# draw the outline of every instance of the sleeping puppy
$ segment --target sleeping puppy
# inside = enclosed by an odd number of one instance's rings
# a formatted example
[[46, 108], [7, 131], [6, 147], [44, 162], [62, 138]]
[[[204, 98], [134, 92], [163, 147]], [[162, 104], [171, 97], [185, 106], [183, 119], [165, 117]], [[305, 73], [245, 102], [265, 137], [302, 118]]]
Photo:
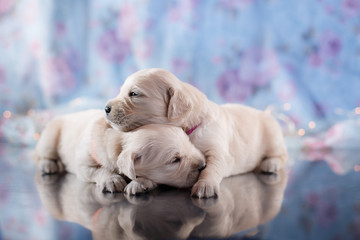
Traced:
[[274, 118], [268, 113], [244, 106], [235, 104], [228, 104], [220, 106], [208, 100], [204, 94], [194, 87], [177, 79], [174, 75], [164, 69], [147, 69], [135, 73], [127, 78], [118, 96], [108, 102], [105, 108], [107, 118], [112, 126], [123, 131], [130, 131], [143, 125], [152, 123], [169, 124], [180, 127], [188, 134], [192, 143], [205, 155], [207, 167], [201, 172], [198, 180], [192, 189], [192, 195], [201, 198], [215, 197], [219, 192], [219, 185], [224, 177], [252, 171], [256, 169], [265, 172], [275, 173], [284, 166], [287, 158], [287, 153], [280, 127]]
[[[196, 182], [200, 172], [205, 166], [205, 159], [202, 153], [191, 144], [187, 135], [179, 128], [167, 125], [159, 125], [155, 124], [144, 126], [132, 132], [124, 133], [113, 128], [107, 123], [102, 110], [89, 110], [55, 118], [46, 127], [43, 132], [36, 148], [36, 153], [38, 166], [45, 174], [49, 174], [67, 171], [75, 174], [83, 181], [96, 183], [104, 192], [117, 192], [125, 190], [126, 193], [131, 195], [151, 190], [159, 184], [164, 184], [177, 187], [190, 187]], [[132, 180], [128, 185], [121, 173]]]

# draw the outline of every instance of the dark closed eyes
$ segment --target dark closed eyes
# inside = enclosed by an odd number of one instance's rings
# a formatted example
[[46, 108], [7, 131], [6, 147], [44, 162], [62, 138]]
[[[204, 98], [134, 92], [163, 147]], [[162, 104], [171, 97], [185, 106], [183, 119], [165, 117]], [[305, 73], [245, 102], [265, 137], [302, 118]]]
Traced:
[[171, 163], [173, 164], [180, 163], [181, 159], [180, 157], [176, 157], [176, 159], [175, 157]]

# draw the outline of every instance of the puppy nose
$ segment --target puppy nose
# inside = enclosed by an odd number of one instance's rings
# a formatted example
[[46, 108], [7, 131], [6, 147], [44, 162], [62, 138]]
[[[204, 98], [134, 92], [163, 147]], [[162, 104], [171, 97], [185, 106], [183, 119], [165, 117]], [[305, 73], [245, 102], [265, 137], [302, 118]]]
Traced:
[[105, 110], [106, 114], [109, 114], [111, 111], [111, 106], [106, 106], [104, 110]]
[[206, 163], [202, 164], [204, 165], [199, 166], [198, 170], [201, 171], [205, 169], [206, 167]]

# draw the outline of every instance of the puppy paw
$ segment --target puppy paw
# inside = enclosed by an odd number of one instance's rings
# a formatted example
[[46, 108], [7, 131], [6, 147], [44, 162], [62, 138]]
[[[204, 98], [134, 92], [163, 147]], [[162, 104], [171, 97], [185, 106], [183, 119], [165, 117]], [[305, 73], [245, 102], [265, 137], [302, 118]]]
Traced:
[[43, 174], [54, 174], [59, 173], [64, 171], [64, 166], [61, 161], [56, 160], [42, 159], [39, 163], [39, 167], [41, 170]]
[[211, 209], [217, 205], [219, 199], [217, 198], [192, 198], [192, 202], [195, 206], [204, 210]]
[[127, 184], [125, 180], [119, 175], [114, 175], [110, 177], [105, 179], [104, 180], [99, 182], [98, 184], [102, 190], [103, 193], [111, 193], [122, 192]]
[[260, 171], [264, 173], [277, 173], [281, 168], [282, 167], [281, 160], [280, 158], [267, 158], [269, 159], [264, 159], [261, 163], [259, 167]]
[[273, 185], [277, 184], [282, 181], [285, 177], [285, 171], [281, 169], [276, 173], [267, 173], [269, 172], [261, 173], [257, 174], [258, 178], [265, 184], [269, 185]]
[[141, 205], [143, 206], [148, 204], [151, 203], [153, 198], [151, 194], [139, 194], [135, 195], [125, 194], [124, 196], [126, 197], [127, 201], [133, 205]]
[[191, 196], [199, 198], [206, 198], [217, 197], [219, 193], [219, 188], [220, 188], [219, 184], [202, 180], [200, 180], [192, 187]]
[[125, 193], [128, 195], [134, 195], [146, 192], [156, 188], [157, 184], [150, 180], [142, 178], [135, 180], [134, 180], [129, 183], [126, 187], [125, 189]]

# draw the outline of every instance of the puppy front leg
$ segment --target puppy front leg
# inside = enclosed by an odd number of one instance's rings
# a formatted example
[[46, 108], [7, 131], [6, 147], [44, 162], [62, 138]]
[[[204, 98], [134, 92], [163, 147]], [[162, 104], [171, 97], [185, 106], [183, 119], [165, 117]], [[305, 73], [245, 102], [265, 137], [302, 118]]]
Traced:
[[113, 170], [113, 171], [98, 164], [89, 153], [88, 149], [83, 146], [88, 146], [88, 144], [80, 144], [84, 147], [78, 149], [76, 153], [76, 157], [75, 161], [76, 163], [75, 172], [80, 179], [86, 182], [91, 182], [95, 183], [103, 192], [108, 192], [112, 193], [117, 192], [122, 192], [127, 184], [123, 177]]
[[65, 168], [61, 160], [58, 160], [46, 158], [40, 158], [37, 163], [38, 167], [42, 172], [44, 174], [53, 174], [60, 173], [65, 171]]
[[285, 162], [281, 159], [283, 158], [276, 157], [273, 157], [269, 158], [265, 158], [265, 159], [261, 161], [259, 168], [261, 172], [266, 173], [276, 173], [281, 169], [282, 169], [284, 164], [282, 163]]
[[192, 188], [191, 194], [193, 197], [202, 198], [206, 198], [215, 197], [219, 194], [220, 184], [223, 178], [223, 173], [222, 171], [223, 167], [220, 163], [224, 163], [223, 157], [220, 157], [212, 156], [211, 155], [207, 157], [207, 165], [205, 169], [201, 172], [198, 180], [194, 185]]
[[157, 186], [158, 185], [154, 182], [148, 179], [140, 177], [135, 178], [137, 179], [131, 181], [125, 188], [125, 193], [128, 195], [134, 195], [142, 193], [155, 189]]
[[124, 189], [127, 184], [123, 177], [122, 176], [103, 167], [95, 166], [83, 165], [79, 167], [79, 177], [83, 180], [87, 182], [94, 182], [100, 188], [102, 192], [108, 192], [112, 193], [119, 192], [123, 192]]

